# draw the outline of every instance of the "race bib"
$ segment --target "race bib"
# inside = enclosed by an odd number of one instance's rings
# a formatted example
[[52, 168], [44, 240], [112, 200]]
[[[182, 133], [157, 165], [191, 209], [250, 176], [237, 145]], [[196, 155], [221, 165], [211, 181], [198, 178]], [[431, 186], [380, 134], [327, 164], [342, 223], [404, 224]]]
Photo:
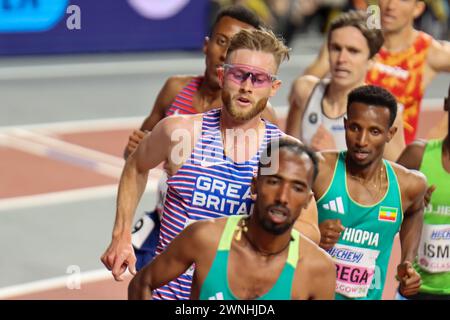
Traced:
[[349, 298], [361, 298], [366, 297], [371, 286], [376, 268], [376, 260], [379, 254], [379, 251], [370, 249], [354, 247], [340, 244], [337, 244], [327, 252], [332, 256], [336, 266], [336, 292]]
[[424, 223], [419, 249], [418, 262], [421, 268], [431, 273], [450, 272], [450, 225], [433, 225]]
[[142, 218], [137, 221], [132, 232], [131, 239], [132, 244], [134, 248], [139, 249], [140, 249], [145, 241], [150, 235], [155, 226], [155, 223], [146, 213]]

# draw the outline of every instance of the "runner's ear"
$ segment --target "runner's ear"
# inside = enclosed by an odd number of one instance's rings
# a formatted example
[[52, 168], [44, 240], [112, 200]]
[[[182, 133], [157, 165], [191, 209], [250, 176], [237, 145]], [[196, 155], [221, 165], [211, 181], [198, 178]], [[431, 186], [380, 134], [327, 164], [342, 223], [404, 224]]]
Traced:
[[276, 93], [280, 87], [282, 83], [282, 81], [280, 80], [276, 80], [272, 83], [270, 97], [273, 97]]
[[415, 7], [413, 15], [414, 19], [415, 19], [421, 16], [426, 8], [426, 5], [424, 1], [416, 1]]
[[202, 50], [205, 55], [207, 54], [207, 48], [210, 40], [208, 36], [205, 36]]
[[222, 67], [217, 67], [217, 69], [216, 70], [219, 81], [219, 84], [221, 88], [223, 88], [224, 76], [224, 68]]
[[396, 133], [398, 128], [397, 127], [393, 125], [393, 126], [388, 129], [387, 140], [387, 142], [390, 142], [393, 137], [394, 137]]

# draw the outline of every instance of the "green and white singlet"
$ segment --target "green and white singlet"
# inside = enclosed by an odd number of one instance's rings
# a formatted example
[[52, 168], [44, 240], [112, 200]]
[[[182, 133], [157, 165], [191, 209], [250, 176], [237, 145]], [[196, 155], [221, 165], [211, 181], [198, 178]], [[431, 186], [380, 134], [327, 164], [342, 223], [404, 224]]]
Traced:
[[[232, 216], [228, 217], [218, 247], [217, 253], [207, 276], [202, 285], [199, 297], [200, 300], [239, 300], [231, 291], [228, 284], [228, 259], [234, 232], [238, 224], [241, 219], [248, 216]], [[291, 235], [294, 240], [290, 242], [287, 260], [283, 269], [279, 277], [273, 287], [265, 294], [255, 300], [290, 300], [291, 296], [293, 279], [299, 256], [299, 234], [296, 230], [292, 230]]]
[[421, 164], [420, 171], [426, 175], [429, 185], [435, 185], [436, 188], [432, 195], [430, 203], [425, 211], [424, 220], [418, 258], [415, 264], [416, 269], [421, 276], [422, 280], [420, 291], [431, 294], [442, 295], [450, 295], [450, 174], [442, 167], [442, 154], [443, 140], [431, 140], [426, 145]]
[[348, 192], [345, 160], [347, 151], [339, 152], [333, 178], [327, 191], [317, 202], [319, 217], [319, 223], [329, 219], [340, 219], [342, 224], [345, 228], [335, 246], [327, 251], [333, 258], [337, 268], [336, 299], [381, 299], [386, 277], [387, 269], [394, 239], [400, 228], [403, 218], [400, 189], [396, 175], [392, 167], [387, 161], [383, 160], [387, 173], [388, 187], [384, 197], [376, 204], [369, 206], [360, 204], [353, 200]]

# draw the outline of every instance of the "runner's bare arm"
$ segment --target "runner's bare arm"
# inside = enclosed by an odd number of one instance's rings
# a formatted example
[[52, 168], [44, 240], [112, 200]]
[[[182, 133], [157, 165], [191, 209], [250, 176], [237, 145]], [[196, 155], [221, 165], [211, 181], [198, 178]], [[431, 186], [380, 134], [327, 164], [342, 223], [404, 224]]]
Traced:
[[441, 41], [433, 40], [431, 44], [427, 58], [427, 62], [430, 67], [435, 73], [444, 72], [450, 72], [450, 42], [446, 41]]
[[396, 165], [397, 169], [397, 175], [402, 193], [402, 206], [406, 208], [400, 231], [401, 255], [401, 260], [397, 267], [397, 278], [399, 282], [399, 293], [404, 296], [414, 295], [419, 291], [421, 283], [421, 275], [413, 268], [412, 264], [417, 255], [421, 232], [422, 233], [424, 205], [424, 197], [427, 190], [427, 181], [425, 176], [418, 171], [407, 170]]
[[128, 143], [124, 151], [124, 159], [126, 160], [131, 153], [136, 149], [140, 142], [145, 136], [146, 132], [137, 129], [133, 131], [133, 132], [129, 137], [128, 139]]
[[422, 160], [423, 155], [425, 148], [426, 142], [421, 140], [416, 140], [407, 146], [403, 151], [397, 161], [397, 163], [409, 169], [419, 170]]
[[401, 188], [404, 187], [406, 191], [401, 195], [405, 197], [407, 207], [404, 213], [404, 216], [400, 232], [401, 254], [401, 263], [406, 261], [413, 262], [416, 257], [420, 239], [423, 223], [424, 199], [427, 189], [427, 181], [425, 176], [421, 173], [417, 171], [410, 171], [405, 174], [402, 174], [404, 178], [402, 181]]
[[136, 148], [139, 143], [143, 138], [145, 134], [145, 131], [151, 131], [157, 123], [165, 117], [165, 113], [167, 109], [173, 102], [177, 94], [192, 77], [182, 76], [174, 76], [169, 78], [168, 78], [164, 85], [159, 92], [151, 112], [143, 122], [139, 130], [135, 130], [129, 137], [129, 141], [124, 151], [124, 158], [126, 159]]
[[320, 240], [320, 232], [318, 226], [318, 213], [315, 199], [312, 197], [306, 209], [303, 209], [300, 215], [297, 219], [294, 225], [294, 228], [315, 243], [318, 244]]
[[319, 54], [316, 58], [314, 62], [307, 67], [303, 73], [303, 75], [312, 75], [317, 77], [321, 79], [325, 77], [329, 71], [329, 57], [327, 43], [326, 41], [322, 46]]
[[[420, 169], [421, 164], [426, 145], [426, 141], [422, 140], [417, 140], [412, 143], [408, 145], [402, 153], [397, 162], [399, 164], [409, 169], [418, 170]], [[437, 187], [434, 185], [430, 185], [427, 189], [424, 200], [425, 200], [424, 206], [427, 207], [431, 199], [432, 194]]]
[[[335, 151], [327, 151], [325, 152], [317, 152], [316, 154], [319, 160], [319, 172], [313, 186], [313, 190], [315, 199], [320, 199], [327, 191], [332, 181], [339, 153]], [[333, 220], [324, 220], [319, 224], [320, 236], [319, 246], [325, 249], [331, 248], [338, 241], [340, 234], [345, 228], [339, 219]]]
[[162, 121], [156, 126], [152, 133], [145, 137], [143, 141], [140, 143], [136, 152], [132, 153], [125, 164], [119, 184], [116, 215], [111, 243], [101, 258], [105, 266], [110, 270], [117, 281], [123, 280], [122, 276], [128, 267], [131, 273], [135, 273], [135, 264], [136, 260], [131, 243], [131, 227], [135, 211], [147, 183], [148, 170], [156, 166], [167, 158], [171, 141], [169, 133], [170, 127], [163, 123], [171, 121]]
[[336, 268], [334, 263], [331, 257], [327, 253], [320, 249], [317, 249], [315, 254], [316, 258], [316, 262], [313, 271], [314, 273], [311, 277], [311, 285], [312, 289], [311, 298], [313, 300], [335, 300], [336, 278]]
[[322, 152], [315, 152], [319, 160], [319, 166], [318, 175], [313, 185], [312, 189], [314, 193], [314, 196], [316, 200], [321, 198], [325, 193], [328, 189], [330, 184], [331, 184], [339, 154], [338, 152], [334, 151], [326, 151]]
[[152, 289], [161, 287], [182, 274], [196, 261], [196, 253], [203, 252], [206, 239], [202, 236], [205, 223], [195, 223], [186, 227], [167, 247], [164, 251], [160, 254], [149, 264], [139, 271], [129, 284], [128, 291], [128, 299], [132, 300], [143, 299], [147, 300], [152, 298]]
[[383, 156], [383, 158], [395, 162], [399, 157], [401, 153], [404, 149], [406, 145], [404, 136], [403, 121], [403, 116], [401, 111], [399, 110], [395, 120], [393, 126], [397, 127], [397, 131], [394, 136], [389, 143], [386, 144]]
[[302, 140], [302, 121], [307, 102], [315, 86], [319, 82], [319, 78], [312, 76], [302, 76], [293, 82], [289, 96], [289, 111], [288, 116], [286, 120], [286, 133]]

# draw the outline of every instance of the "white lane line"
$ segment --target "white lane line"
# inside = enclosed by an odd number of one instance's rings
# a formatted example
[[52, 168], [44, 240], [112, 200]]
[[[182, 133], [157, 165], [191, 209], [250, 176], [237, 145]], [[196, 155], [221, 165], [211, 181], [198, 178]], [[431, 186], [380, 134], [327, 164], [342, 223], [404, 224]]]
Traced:
[[12, 131], [11, 134], [22, 139], [35, 142], [63, 152], [64, 153], [76, 155], [81, 157], [99, 162], [103, 162], [110, 165], [122, 168], [125, 162], [123, 158], [122, 158], [88, 148], [48, 136], [40, 135], [24, 129], [19, 128]]
[[[0, 288], [0, 299], [10, 299], [16, 297], [37, 293], [54, 289], [61, 289], [66, 288], [66, 290], [70, 290], [68, 284], [72, 284], [74, 276], [72, 273], [65, 276], [57, 277], [23, 284]], [[82, 290], [84, 285], [94, 282], [113, 279], [111, 272], [105, 269], [93, 270], [95, 271], [83, 272], [80, 275], [80, 290]], [[129, 275], [128, 270], [126, 275]]]
[[[42, 157], [47, 157], [82, 167], [104, 175], [119, 179], [124, 165], [124, 160], [118, 157], [56, 139], [55, 138], [35, 133], [23, 128], [12, 128], [7, 132], [0, 133], [0, 145], [5, 146]], [[117, 192], [117, 185], [104, 186], [78, 189], [27, 196], [23, 196], [4, 199], [0, 199], [0, 211], [56, 204], [76, 201], [93, 199], [102, 197], [115, 196]], [[146, 192], [156, 192], [156, 188], [159, 178], [162, 173], [162, 169], [156, 168], [150, 171]], [[107, 124], [112, 128], [113, 122]]]
[[97, 132], [102, 131], [131, 129], [135, 128], [139, 128], [145, 117], [129, 117], [87, 120], [67, 121], [32, 124], [9, 126], [4, 126], [0, 127], [0, 133], [8, 133], [15, 129], [20, 128], [41, 133], [57, 133], [61, 134], [72, 133]]
[[69, 163], [76, 166], [83, 167], [101, 174], [118, 179], [120, 176], [122, 171], [122, 167], [100, 162], [94, 159], [90, 159], [83, 155], [67, 152], [67, 150], [62, 150], [50, 147], [36, 142], [30, 141], [26, 139], [8, 135], [7, 136], [3, 135], [1, 140], [1, 144], [17, 150], [37, 155], [37, 156], [49, 158]]
[[[117, 183], [112, 185], [109, 185], [94, 187], [83, 188], [71, 190], [54, 192], [42, 194], [38, 194], [29, 196], [23, 196], [10, 198], [0, 199], [0, 212], [3, 212], [11, 210], [31, 208], [68, 203], [111, 197], [116, 197], [118, 187]], [[157, 176], [150, 177], [147, 183], [145, 194], [156, 193], [158, 181]]]
[[[32, 132], [21, 128], [13, 129], [9, 134], [0, 133], [0, 145], [7, 146], [11, 148], [30, 153], [43, 157], [47, 157], [90, 169], [96, 172], [115, 178], [120, 178], [125, 163], [124, 159], [98, 151], [73, 144], [57, 139], [51, 137], [38, 134]], [[149, 177], [159, 177], [162, 171], [156, 168], [150, 171]]]

